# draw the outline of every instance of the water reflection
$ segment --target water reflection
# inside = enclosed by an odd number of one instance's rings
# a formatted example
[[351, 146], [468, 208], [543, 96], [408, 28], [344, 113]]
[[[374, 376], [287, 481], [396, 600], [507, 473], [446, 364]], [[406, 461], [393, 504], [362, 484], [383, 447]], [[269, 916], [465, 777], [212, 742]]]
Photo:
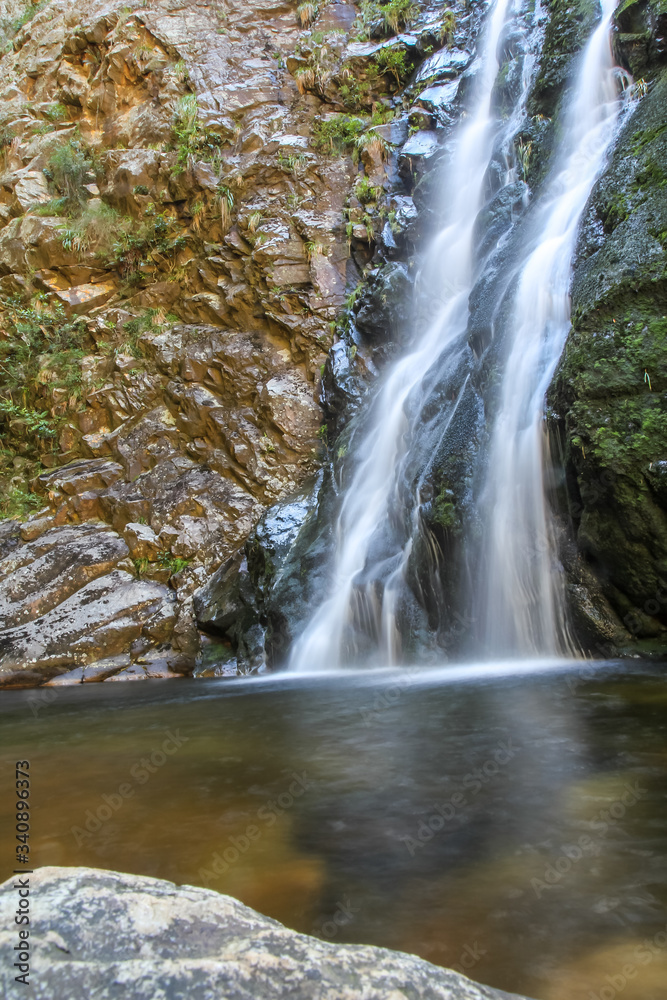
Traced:
[[[187, 682], [58, 690], [52, 701], [35, 703], [36, 692], [7, 692], [2, 705], [2, 750], [8, 762], [26, 755], [33, 761], [33, 863], [107, 867], [216, 888], [298, 929], [333, 941], [374, 943], [418, 953], [433, 962], [458, 967], [482, 982], [545, 1000], [644, 1000], [667, 1000], [667, 857], [665, 687], [659, 669], [606, 666], [583, 677], [580, 667], [554, 666], [513, 675], [506, 667], [486, 675], [460, 671], [287, 679], [258, 683]], [[5, 810], [3, 862], [12, 857], [9, 788], [0, 799]]]

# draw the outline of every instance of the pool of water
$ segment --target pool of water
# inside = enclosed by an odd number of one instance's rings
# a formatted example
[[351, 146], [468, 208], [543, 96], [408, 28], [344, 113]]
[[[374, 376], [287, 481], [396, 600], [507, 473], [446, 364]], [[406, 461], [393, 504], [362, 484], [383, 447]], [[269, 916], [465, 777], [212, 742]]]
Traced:
[[334, 942], [365, 942], [413, 952], [437, 964], [458, 968], [480, 982], [543, 1000], [667, 1000], [667, 688], [664, 666], [560, 664], [529, 665], [283, 677], [245, 681], [177, 681], [4, 692], [0, 704], [2, 767], [2, 879], [13, 871], [13, 762], [29, 758], [32, 777], [32, 865], [86, 865], [149, 875], [226, 892], [295, 929]]

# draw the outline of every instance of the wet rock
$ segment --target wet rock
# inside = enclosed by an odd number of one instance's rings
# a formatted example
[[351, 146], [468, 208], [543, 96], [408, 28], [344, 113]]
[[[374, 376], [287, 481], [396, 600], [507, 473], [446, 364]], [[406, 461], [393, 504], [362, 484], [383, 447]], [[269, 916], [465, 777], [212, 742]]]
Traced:
[[146, 559], [152, 561], [156, 559], [158, 553], [161, 549], [160, 542], [154, 532], [148, 525], [129, 522], [126, 526], [123, 534], [131, 555], [133, 559]]
[[471, 58], [468, 52], [455, 49], [444, 48], [430, 55], [422, 64], [416, 77], [417, 82], [426, 81], [432, 81], [449, 80], [460, 75], [468, 66]]
[[593, 192], [579, 244], [572, 291], [573, 325], [550, 395], [559, 435], [565, 443], [566, 491], [578, 548], [606, 599], [635, 643], [664, 638], [667, 633], [667, 603], [665, 599], [667, 555], [667, 493], [662, 487], [662, 466], [667, 456], [666, 366], [663, 344], [667, 329], [664, 308], [667, 216], [663, 189], [667, 174], [667, 135], [664, 130], [664, 103], [667, 98], [667, 80], [663, 72], [623, 126], [607, 169]]
[[[31, 939], [37, 944], [31, 970], [45, 997], [66, 995], [72, 1000], [86, 998], [104, 989], [112, 976], [130, 1000], [141, 1000], [159, 995], [185, 995], [195, 982], [203, 995], [251, 997], [260, 1000], [283, 997], [287, 981], [294, 1000], [331, 1000], [356, 996], [371, 1000], [409, 995], [416, 1000], [517, 1000], [411, 955], [368, 946], [336, 945], [296, 933], [227, 896], [211, 891], [145, 877], [84, 868], [42, 868], [31, 876], [31, 886], [43, 902], [32, 920]], [[11, 879], [0, 887], [0, 905], [7, 927], [17, 903]], [[22, 987], [5, 971], [6, 995], [9, 1000], [20, 997]], [[1, 947], [6, 950], [5, 970], [11, 969], [12, 941], [7, 933]], [[177, 957], [173, 957], [173, 941], [182, 942]]]
[[401, 149], [399, 157], [399, 173], [412, 187], [422, 177], [427, 168], [428, 163], [438, 150], [439, 145], [437, 134], [433, 131], [427, 130], [418, 132], [411, 136]]
[[261, 520], [241, 551], [223, 565], [194, 597], [194, 610], [199, 627], [229, 641], [242, 671], [256, 669], [266, 663], [272, 667], [283, 665], [286, 651], [312, 607], [312, 595], [319, 587], [318, 574], [311, 573], [314, 565], [319, 564], [319, 574], [326, 574], [327, 545], [323, 540], [329, 536], [330, 505], [323, 502], [321, 476], [312, 490], [272, 507]]
[[418, 103], [436, 117], [441, 124], [445, 124], [452, 119], [455, 109], [455, 102], [459, 87], [459, 81], [455, 80], [448, 83], [428, 87], [419, 94]]
[[400, 341], [402, 335], [406, 335], [409, 322], [411, 283], [406, 266], [397, 262], [388, 264], [381, 268], [373, 278], [355, 306], [355, 319], [357, 328], [368, 341], [375, 346], [390, 347]]
[[127, 650], [134, 640], [140, 637], [145, 626], [167, 614], [172, 626], [175, 620], [174, 595], [167, 587], [150, 581], [137, 580], [124, 570], [116, 569], [85, 585], [50, 610], [22, 625], [7, 628], [0, 635], [0, 686], [29, 686], [87, 663], [92, 663]]
[[53, 528], [38, 538], [16, 549], [0, 561], [0, 629], [6, 630], [32, 620], [51, 610], [89, 582], [108, 573], [120, 561], [128, 555], [128, 548], [122, 538], [105, 526], [89, 524], [81, 527], [66, 526]]

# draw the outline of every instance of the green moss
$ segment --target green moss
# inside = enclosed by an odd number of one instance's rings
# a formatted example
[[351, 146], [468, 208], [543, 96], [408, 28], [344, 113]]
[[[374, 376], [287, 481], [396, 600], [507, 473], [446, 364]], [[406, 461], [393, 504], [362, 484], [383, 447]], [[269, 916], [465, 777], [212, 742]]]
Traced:
[[460, 527], [460, 520], [453, 491], [445, 484], [440, 487], [433, 501], [432, 508], [432, 521], [448, 532], [456, 532]]
[[630, 149], [635, 155], [641, 152], [645, 147], [653, 142], [663, 134], [667, 129], [667, 122], [663, 122], [649, 128], [635, 132], [632, 137], [630, 143]]

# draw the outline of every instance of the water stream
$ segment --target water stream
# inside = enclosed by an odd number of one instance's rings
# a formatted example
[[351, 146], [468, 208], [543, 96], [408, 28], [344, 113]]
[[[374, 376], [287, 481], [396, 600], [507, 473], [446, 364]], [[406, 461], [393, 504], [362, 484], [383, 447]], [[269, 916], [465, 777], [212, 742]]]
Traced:
[[[396, 664], [403, 661], [400, 610], [409, 589], [407, 574], [412, 551], [421, 530], [422, 490], [427, 463], [405, 490], [406, 470], [425, 447], [435, 450], [448, 433], [469, 388], [466, 376], [450, 399], [434, 406], [430, 394], [434, 381], [469, 362], [469, 296], [500, 241], [480, 238], [478, 219], [489, 198], [518, 181], [513, 141], [523, 122], [540, 40], [539, 9], [531, 19], [520, 4], [496, 0], [481, 37], [469, 107], [451, 141], [452, 155], [443, 171], [441, 185], [444, 225], [422, 259], [414, 313], [420, 315], [420, 299], [439, 300], [434, 318], [414, 325], [413, 348], [389, 368], [375, 397], [354, 456], [355, 469], [344, 495], [336, 527], [335, 565], [328, 598], [317, 608], [291, 650], [290, 668], [300, 670], [356, 663]], [[475, 500], [483, 526], [477, 552], [465, 613], [476, 626], [469, 645], [475, 655], [549, 655], [573, 652], [567, 631], [560, 579], [544, 491], [543, 421], [544, 397], [569, 330], [569, 282], [579, 221], [611, 142], [621, 102], [618, 71], [613, 66], [610, 44], [610, 21], [616, 0], [604, 0], [602, 18], [584, 50], [561, 129], [562, 137], [549, 182], [522, 229], [502, 292], [514, 296], [509, 329], [495, 328], [491, 335], [507, 343], [498, 411], [485, 417], [493, 426], [482, 495]], [[495, 100], [504, 38], [524, 39], [509, 55], [522, 63], [521, 84], [510, 112], [502, 119]]]
[[563, 596], [544, 488], [543, 424], [545, 396], [569, 331], [571, 266], [579, 222], [611, 141], [620, 108], [618, 72], [613, 63], [610, 41], [610, 23], [617, 0], [602, 0], [603, 15], [584, 52], [575, 93], [565, 121], [558, 166], [533, 221], [533, 247], [520, 271], [511, 322], [509, 355], [505, 365], [500, 404], [493, 432], [483, 504], [486, 510], [483, 604], [483, 645], [495, 655], [546, 655], [572, 650], [567, 633]]
[[485, 176], [500, 126], [493, 113], [491, 99], [499, 65], [497, 53], [499, 41], [506, 22], [509, 0], [497, 0], [484, 33], [479, 60], [481, 65], [472, 112], [460, 129], [452, 162], [443, 183], [443, 202], [451, 206], [447, 221], [428, 253], [426, 280], [440, 290], [441, 306], [435, 318], [421, 333], [414, 350], [399, 360], [388, 374], [374, 402], [371, 429], [361, 446], [357, 470], [347, 491], [338, 520], [336, 564], [331, 596], [317, 611], [292, 650], [291, 667], [297, 670], [310, 669], [314, 663], [336, 666], [358, 653], [354, 643], [354, 620], [375, 619], [380, 657], [385, 662], [395, 662], [395, 635], [392, 594], [401, 572], [401, 554], [388, 584], [385, 604], [377, 595], [373, 580], [366, 586], [358, 584], [357, 577], [365, 567], [377, 527], [387, 518], [391, 501], [397, 494], [398, 468], [410, 445], [410, 401], [439, 354], [459, 339], [467, 324], [468, 300], [474, 279], [473, 234], [476, 217], [483, 202]]

